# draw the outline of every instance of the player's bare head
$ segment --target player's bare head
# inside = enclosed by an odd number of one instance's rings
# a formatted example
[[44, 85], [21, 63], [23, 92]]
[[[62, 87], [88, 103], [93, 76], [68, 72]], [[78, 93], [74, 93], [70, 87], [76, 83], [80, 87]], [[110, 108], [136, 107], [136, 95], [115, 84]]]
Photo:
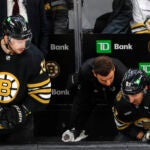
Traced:
[[98, 75], [107, 76], [113, 69], [114, 71], [114, 65], [111, 58], [108, 56], [99, 56], [95, 58], [93, 65], [93, 70], [95, 74], [100, 74]]

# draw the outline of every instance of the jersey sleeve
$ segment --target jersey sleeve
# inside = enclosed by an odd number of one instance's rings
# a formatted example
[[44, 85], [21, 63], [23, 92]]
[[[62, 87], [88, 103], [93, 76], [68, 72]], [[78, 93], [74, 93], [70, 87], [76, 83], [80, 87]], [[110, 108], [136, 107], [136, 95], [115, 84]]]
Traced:
[[[134, 121], [133, 121], [126, 116], [126, 114], [130, 112], [129, 110], [128, 112], [128, 106], [123, 102], [125, 101], [123, 97], [121, 90], [117, 95], [115, 101], [114, 106], [112, 108], [113, 113], [114, 117], [115, 125], [116, 123], [117, 130], [130, 137], [134, 139], [136, 139], [136, 137], [140, 130], [137, 126], [134, 125]], [[127, 112], [126, 110], [127, 108]]]
[[28, 96], [26, 98], [24, 102], [24, 104], [31, 112], [35, 112], [41, 110], [42, 110], [50, 103], [51, 93], [51, 81], [48, 75], [45, 65], [45, 59], [44, 61], [43, 57], [38, 57], [38, 59], [32, 61], [34, 67], [32, 68], [31, 68], [30, 72], [32, 72], [32, 74], [27, 85], [28, 92]]

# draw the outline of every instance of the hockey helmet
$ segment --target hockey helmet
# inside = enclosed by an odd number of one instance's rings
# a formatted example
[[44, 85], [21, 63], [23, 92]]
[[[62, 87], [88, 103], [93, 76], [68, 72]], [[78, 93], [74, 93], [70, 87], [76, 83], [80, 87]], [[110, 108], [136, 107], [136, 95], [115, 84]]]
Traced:
[[30, 29], [28, 24], [25, 20], [23, 16], [19, 15], [15, 15], [17, 16], [10, 16], [5, 19], [2, 24], [2, 29], [3, 35], [7, 35], [13, 38], [20, 40], [25, 39], [30, 39], [31, 41], [32, 36], [31, 29]]
[[121, 86], [121, 88], [124, 94], [136, 94], [144, 90], [145, 86], [146, 85], [148, 80], [148, 76], [146, 75], [145, 71], [136, 69], [129, 69], [125, 74], [122, 81]]

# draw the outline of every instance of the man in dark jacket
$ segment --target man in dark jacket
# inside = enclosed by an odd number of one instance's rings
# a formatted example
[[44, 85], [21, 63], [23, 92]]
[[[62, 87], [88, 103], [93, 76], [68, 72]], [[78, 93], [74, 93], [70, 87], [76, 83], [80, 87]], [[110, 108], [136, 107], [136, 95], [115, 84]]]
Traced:
[[[109, 13], [109, 14], [102, 17], [98, 19], [95, 25], [94, 30], [95, 33], [112, 34], [122, 34], [129, 33], [130, 31], [130, 22], [132, 19], [132, 5], [131, 0], [113, 0], [113, 9], [112, 13]], [[103, 25], [100, 24], [103, 23]]]
[[[49, 30], [44, 9], [44, 5], [43, 0], [20, 0], [18, 1], [19, 9], [19, 14], [21, 15], [28, 21], [33, 34], [32, 42], [42, 51], [45, 57], [46, 57], [47, 54], [49, 49]], [[0, 25], [4, 19], [8, 16], [11, 16], [13, 12], [13, 7], [15, 3], [14, 4], [13, 0], [0, 0]], [[2, 36], [2, 31], [0, 27], [0, 36]]]
[[[75, 94], [74, 100], [71, 117], [70, 129], [63, 133], [62, 138], [64, 142], [78, 141], [78, 137], [81, 131], [84, 130], [89, 117], [92, 113], [97, 104], [107, 104], [110, 106], [114, 105], [113, 104], [113, 100], [120, 89], [120, 84], [124, 75], [124, 74], [127, 70], [126, 66], [121, 62], [117, 59], [108, 57], [109, 56], [100, 56], [98, 57], [89, 59], [83, 64], [79, 73], [79, 91], [78, 89], [76, 96]], [[73, 131], [72, 128], [76, 128]]]

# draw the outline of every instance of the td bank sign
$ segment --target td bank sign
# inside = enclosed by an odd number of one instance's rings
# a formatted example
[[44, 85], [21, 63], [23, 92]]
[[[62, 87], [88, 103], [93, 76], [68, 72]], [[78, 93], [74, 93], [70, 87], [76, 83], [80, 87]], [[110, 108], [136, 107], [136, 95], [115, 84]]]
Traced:
[[111, 53], [112, 51], [111, 44], [111, 40], [96, 40], [96, 52], [99, 53]]
[[96, 53], [111, 53], [112, 51], [112, 47], [114, 51], [115, 50], [119, 50], [124, 51], [122, 50], [128, 51], [126, 50], [130, 51], [128, 50], [133, 50], [133, 45], [130, 43], [123, 44], [115, 43], [113, 43], [113, 45], [111, 40], [96, 40]]
[[139, 63], [139, 68], [140, 70], [144, 70], [147, 74], [148, 75], [150, 75], [150, 62], [141, 62], [143, 63]]

